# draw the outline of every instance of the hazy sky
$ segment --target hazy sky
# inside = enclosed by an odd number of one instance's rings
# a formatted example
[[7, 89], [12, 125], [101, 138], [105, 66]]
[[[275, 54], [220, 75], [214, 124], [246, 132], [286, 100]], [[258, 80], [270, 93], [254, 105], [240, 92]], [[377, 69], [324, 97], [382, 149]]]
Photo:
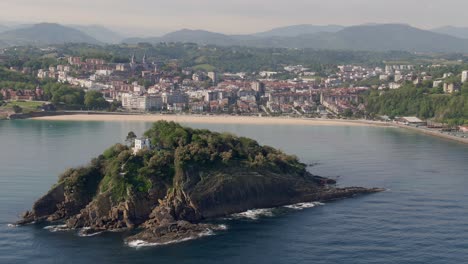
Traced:
[[67, 24], [98, 24], [129, 28], [141, 28], [138, 33], [152, 29], [152, 32], [165, 32], [182, 28], [201, 29], [227, 33], [249, 33], [266, 30], [274, 27], [295, 24], [331, 24], [352, 25], [372, 22], [381, 23], [405, 23], [424, 28], [429, 28], [445, 25], [468, 26], [468, 0], [319, 0], [186, 0], [6, 0], [0, 0], [0, 20], [28, 22], [55, 22]]

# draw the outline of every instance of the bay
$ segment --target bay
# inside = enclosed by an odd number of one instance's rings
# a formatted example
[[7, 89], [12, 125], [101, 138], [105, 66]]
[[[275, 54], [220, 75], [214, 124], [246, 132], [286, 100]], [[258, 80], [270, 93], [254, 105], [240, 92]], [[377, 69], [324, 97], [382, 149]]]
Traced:
[[123, 243], [124, 234], [108, 233], [92, 237], [80, 237], [74, 232], [51, 232], [38, 225], [13, 228], [7, 225], [19, 219], [19, 214], [27, 209], [56, 182], [59, 174], [69, 167], [83, 165], [114, 143], [123, 142], [129, 130], [140, 134], [150, 127], [151, 123], [131, 122], [63, 122], [19, 120], [0, 122], [0, 263], [238, 263], [465, 263], [468, 256], [468, 146], [396, 128], [329, 126], [238, 125], [184, 124], [192, 127], [232, 133], [253, 138], [264, 144], [279, 148], [290, 154], [295, 154], [305, 163], [315, 165], [308, 169], [315, 174], [338, 179], [340, 186], [382, 187], [389, 190], [383, 193], [328, 203], [303, 210], [278, 209], [255, 220], [246, 218], [219, 221], [228, 226], [227, 230], [199, 239], [176, 244], [156, 247], [132, 248]]

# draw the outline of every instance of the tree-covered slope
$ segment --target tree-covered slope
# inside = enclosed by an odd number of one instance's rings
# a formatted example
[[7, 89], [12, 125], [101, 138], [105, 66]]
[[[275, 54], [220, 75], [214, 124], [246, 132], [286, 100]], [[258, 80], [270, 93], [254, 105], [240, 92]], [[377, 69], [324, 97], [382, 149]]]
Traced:
[[400, 89], [387, 91], [382, 93], [378, 91], [373, 91], [366, 97], [367, 111], [372, 114], [379, 114], [393, 116], [417, 116], [424, 119], [433, 118], [439, 121], [449, 122], [453, 124], [468, 124], [468, 82], [462, 87], [461, 92], [457, 92], [451, 95], [445, 94], [437, 87], [433, 88], [417, 87], [411, 84], [407, 84]]

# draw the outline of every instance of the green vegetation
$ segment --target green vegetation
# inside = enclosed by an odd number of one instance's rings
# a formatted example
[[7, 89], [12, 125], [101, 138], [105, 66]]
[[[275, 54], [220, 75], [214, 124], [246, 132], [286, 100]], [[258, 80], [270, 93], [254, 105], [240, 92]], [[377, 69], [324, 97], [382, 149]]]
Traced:
[[157, 149], [174, 150], [174, 158], [177, 165], [182, 167], [199, 166], [217, 166], [234, 165], [246, 166], [254, 168], [268, 168], [272, 170], [280, 172], [299, 173], [305, 169], [305, 165], [299, 162], [296, 157], [287, 155], [280, 151], [267, 146], [261, 146], [254, 140], [242, 137], [238, 137], [225, 133], [220, 134], [206, 130], [197, 130], [183, 127], [173, 122], [158, 122], [144, 135], [150, 138], [152, 143]]
[[17, 90], [21, 89], [30, 90], [35, 89], [39, 82], [34, 78], [31, 76], [20, 73], [19, 72], [11, 71], [5, 68], [1, 67], [0, 68], [0, 89], [12, 89]]
[[195, 70], [205, 71], [208, 72], [215, 71], [216, 69], [217, 68], [213, 66], [208, 64], [198, 64], [200, 65], [196, 65], [192, 67]]
[[62, 174], [59, 179], [59, 183], [63, 183], [65, 191], [70, 195], [74, 197], [74, 199], [82, 201], [82, 203], [89, 203], [93, 197], [97, 190], [102, 177], [100, 169], [102, 165], [103, 160], [99, 158], [93, 160], [89, 166], [73, 169], [69, 169]]
[[8, 102], [3, 103], [5, 104], [0, 104], [0, 110], [6, 111], [10, 110], [16, 113], [29, 113], [35, 111], [37, 111], [43, 104], [43, 102], [31, 101], [12, 101]]
[[[244, 168], [255, 171], [267, 170], [273, 172], [301, 175], [305, 174], [305, 165], [299, 162], [295, 156], [289, 156], [278, 150], [267, 146], [261, 146], [254, 140], [225, 133], [217, 133], [204, 130], [185, 128], [173, 122], [158, 121], [144, 134], [151, 139], [153, 148], [141, 150], [134, 155], [131, 149], [127, 145], [118, 144], [108, 149], [88, 167], [69, 171], [62, 176], [61, 181], [72, 179], [67, 186], [74, 186], [78, 184], [90, 184], [89, 190], [95, 188], [93, 184], [96, 180], [100, 180], [99, 187], [95, 190], [99, 193], [110, 193], [111, 197], [117, 202], [125, 200], [132, 193], [139, 193], [148, 194], [151, 190], [165, 193], [174, 187], [177, 175], [185, 171], [215, 169]], [[88, 170], [92, 179], [82, 180]], [[130, 132], [127, 139], [135, 139], [135, 134]]]
[[[44, 90], [44, 100], [52, 101], [59, 109], [81, 109], [104, 110], [110, 109], [115, 111], [120, 105], [117, 103], [109, 104], [103, 97], [102, 93], [95, 91], [89, 91], [86, 95], [83, 89], [74, 87], [68, 84], [59, 83], [51, 79], [39, 80], [32, 76], [13, 71], [0, 67], [0, 89], [27, 90], [32, 90], [39, 86]], [[17, 105], [32, 111], [37, 110], [37, 104], [42, 105], [42, 103], [36, 102], [32, 102], [29, 104], [34, 104], [32, 108], [28, 105], [23, 107], [20, 103]]]
[[[335, 70], [337, 64], [357, 64], [379, 66], [383, 66], [382, 61], [397, 60], [413, 61], [419, 57], [409, 52], [378, 52], [327, 50], [301, 49], [275, 48], [229, 47], [223, 47], [211, 45], [201, 46], [191, 43], [165, 43], [157, 44], [142, 43], [134, 45], [108, 45], [104, 46], [85, 44], [74, 44], [56, 45], [54, 52], [27, 47], [21, 47], [6, 50], [5, 55], [9, 58], [5, 63], [8, 67], [12, 66], [16, 67], [29, 66], [34, 69], [55, 64], [50, 61], [51, 57], [59, 58], [69, 56], [80, 56], [84, 58], [101, 58], [111, 62], [127, 62], [134, 53], [139, 61], [145, 53], [149, 61], [162, 62], [183, 68], [188, 67], [196, 69], [211, 71], [244, 72], [256, 72], [264, 70], [277, 71], [282, 70], [285, 65], [301, 64], [322, 76]], [[162, 70], [170, 70], [168, 67]]]
[[97, 91], [89, 91], [85, 94], [84, 99], [84, 104], [86, 108], [91, 109], [106, 109], [109, 107], [109, 103], [104, 99], [103, 94]]
[[428, 119], [433, 118], [438, 121], [446, 122], [452, 124], [468, 124], [468, 82], [462, 86], [461, 92], [457, 92], [452, 95], [441, 94], [442, 90], [438, 87], [433, 88], [421, 86], [415, 86], [412, 84], [406, 84], [401, 88], [397, 90], [386, 91], [382, 94], [378, 91], [372, 91], [367, 95], [365, 99], [367, 103], [367, 111], [371, 114], [377, 114], [388, 115], [392, 117], [399, 116], [405, 116], [414, 115], [424, 119]]

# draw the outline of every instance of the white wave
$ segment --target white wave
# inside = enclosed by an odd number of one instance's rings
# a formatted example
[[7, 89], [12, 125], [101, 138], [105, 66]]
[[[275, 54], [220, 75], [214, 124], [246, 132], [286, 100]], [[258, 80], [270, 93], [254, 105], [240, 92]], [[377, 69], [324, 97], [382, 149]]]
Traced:
[[47, 226], [43, 228], [52, 232], [66, 231], [70, 230], [67, 225], [50, 225], [52, 226]]
[[78, 233], [78, 236], [83, 237], [90, 237], [98, 235], [102, 233], [103, 233], [103, 231], [99, 231], [94, 233], [85, 233], [85, 231], [92, 229], [88, 227], [84, 227], [86, 228], [82, 228]]
[[323, 203], [317, 202], [309, 202], [307, 203], [300, 203], [284, 206], [286, 208], [297, 210], [301, 210], [311, 208], [318, 206], [324, 205]]
[[217, 230], [227, 230], [228, 228], [228, 226], [224, 224], [221, 224], [217, 226]]
[[211, 236], [215, 234], [212, 229], [207, 229], [207, 230], [200, 233], [195, 236], [193, 236], [181, 239], [175, 240], [170, 241], [162, 243], [153, 243], [147, 242], [143, 240], [136, 240], [125, 243], [130, 247], [137, 248], [148, 247], [161, 246], [166, 245], [179, 243], [187, 241], [196, 239], [207, 236]]
[[18, 225], [12, 224], [10, 224], [6, 225], [10, 228], [14, 228], [18, 227]]
[[273, 208], [265, 208], [263, 209], [256, 209], [248, 210], [244, 212], [235, 214], [233, 214], [230, 216], [236, 219], [243, 218], [245, 218], [253, 220], [257, 220], [261, 217], [272, 217], [273, 215]]

